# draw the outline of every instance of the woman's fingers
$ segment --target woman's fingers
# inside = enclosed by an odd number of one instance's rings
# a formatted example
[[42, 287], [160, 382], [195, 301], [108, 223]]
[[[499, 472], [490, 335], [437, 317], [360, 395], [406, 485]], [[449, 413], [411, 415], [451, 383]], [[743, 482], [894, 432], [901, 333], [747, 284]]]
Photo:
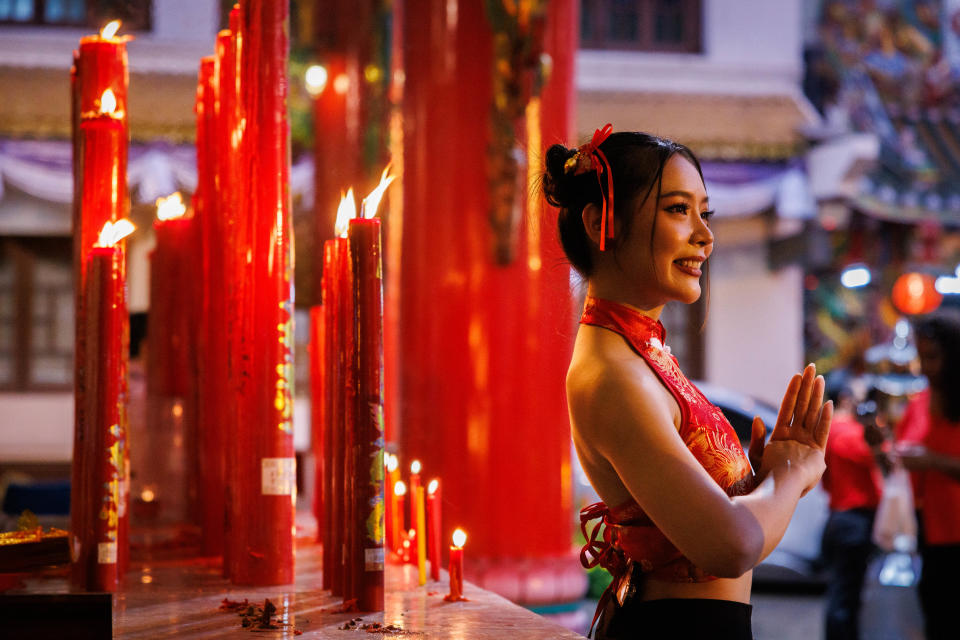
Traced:
[[798, 393], [800, 389], [803, 377], [799, 374], [795, 374], [790, 380], [781, 403], [772, 437], [776, 436], [778, 438], [783, 436], [782, 431], [789, 428], [790, 422], [796, 405]]
[[816, 427], [822, 411], [825, 383], [823, 376], [817, 376], [814, 382], [813, 390], [802, 426], [808, 431], [813, 432]]
[[814, 441], [819, 448], [825, 450], [831, 424], [833, 413], [833, 401], [829, 400], [822, 408], [819, 413], [819, 418], [813, 431], [813, 437]]
[[798, 393], [796, 405], [792, 415], [791, 425], [795, 428], [802, 428], [813, 391], [816, 375], [816, 370], [814, 364], [810, 364], [803, 370], [801, 386]]

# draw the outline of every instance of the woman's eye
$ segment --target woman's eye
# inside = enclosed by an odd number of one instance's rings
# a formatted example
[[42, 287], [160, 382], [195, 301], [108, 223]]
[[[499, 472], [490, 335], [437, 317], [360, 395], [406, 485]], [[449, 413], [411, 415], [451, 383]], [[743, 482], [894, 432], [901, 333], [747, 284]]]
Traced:
[[671, 205], [666, 208], [667, 211], [673, 213], [686, 213], [690, 208], [688, 204], [684, 203], [676, 203], [678, 204]]
[[710, 219], [714, 216], [715, 212], [714, 210], [707, 210], [702, 212], [701, 213], [701, 218], [705, 221], [709, 222]]

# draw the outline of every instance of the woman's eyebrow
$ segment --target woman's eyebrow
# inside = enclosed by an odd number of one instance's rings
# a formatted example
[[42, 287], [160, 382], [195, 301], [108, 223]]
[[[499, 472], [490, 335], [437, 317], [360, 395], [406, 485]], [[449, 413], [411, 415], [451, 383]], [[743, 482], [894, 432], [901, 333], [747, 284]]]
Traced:
[[[694, 194], [690, 192], [682, 190], [674, 190], [660, 195], [660, 199], [676, 196], [681, 196], [686, 198], [690, 200], [694, 200], [695, 198]], [[701, 202], [707, 202], [709, 199], [709, 197], [705, 195]]]

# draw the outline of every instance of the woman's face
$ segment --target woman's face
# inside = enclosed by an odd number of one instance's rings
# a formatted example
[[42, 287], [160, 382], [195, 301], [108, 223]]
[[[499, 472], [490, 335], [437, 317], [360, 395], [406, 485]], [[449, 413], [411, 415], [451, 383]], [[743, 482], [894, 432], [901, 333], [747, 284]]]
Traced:
[[704, 184], [693, 163], [677, 153], [665, 163], [658, 202], [656, 185], [637, 213], [628, 235], [618, 247], [616, 257], [623, 274], [627, 279], [624, 285], [636, 291], [634, 297], [643, 307], [658, 306], [674, 299], [686, 303], [695, 302], [701, 294], [700, 278], [702, 265], [712, 252], [714, 238], [708, 224], [711, 214]]

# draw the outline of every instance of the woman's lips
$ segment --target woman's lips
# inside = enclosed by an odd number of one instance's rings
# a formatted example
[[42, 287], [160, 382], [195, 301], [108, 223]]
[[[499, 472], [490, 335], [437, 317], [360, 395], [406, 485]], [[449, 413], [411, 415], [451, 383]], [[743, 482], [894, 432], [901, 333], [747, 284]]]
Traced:
[[701, 269], [685, 265], [678, 262], [674, 262], [673, 265], [684, 273], [685, 273], [694, 277], [700, 277], [702, 273]]

